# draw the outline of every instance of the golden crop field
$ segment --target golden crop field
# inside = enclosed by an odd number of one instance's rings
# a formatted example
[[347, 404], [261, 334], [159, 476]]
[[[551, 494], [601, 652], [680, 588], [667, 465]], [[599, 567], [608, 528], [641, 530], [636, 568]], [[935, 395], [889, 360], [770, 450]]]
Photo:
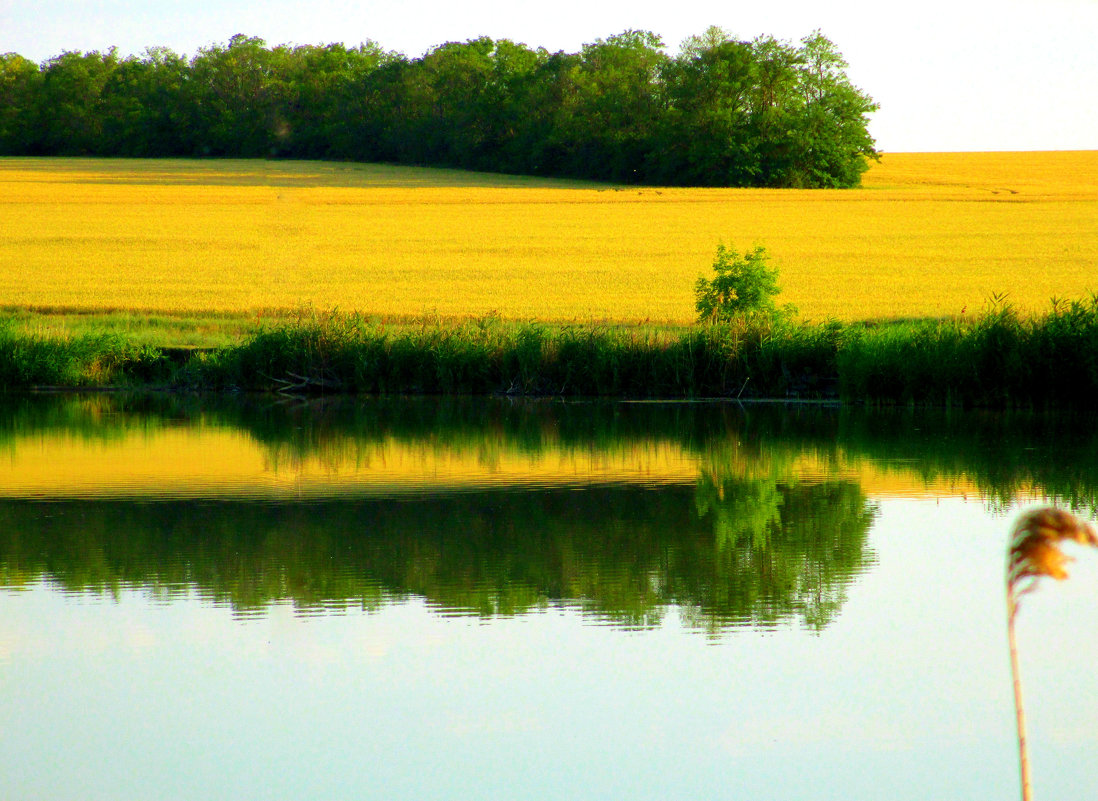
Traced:
[[1044, 310], [1052, 297], [1076, 298], [1098, 290], [1098, 152], [886, 154], [857, 190], [776, 190], [637, 188], [376, 165], [305, 162], [0, 158], [0, 306], [57, 309], [248, 312], [309, 306], [389, 317], [428, 315], [463, 317], [497, 313], [505, 317], [554, 321], [688, 322], [694, 318], [693, 282], [710, 269], [717, 244], [766, 247], [781, 273], [782, 301], [795, 304], [806, 319], [864, 319], [954, 315], [978, 311], [992, 293], [1003, 293], [1024, 310]]

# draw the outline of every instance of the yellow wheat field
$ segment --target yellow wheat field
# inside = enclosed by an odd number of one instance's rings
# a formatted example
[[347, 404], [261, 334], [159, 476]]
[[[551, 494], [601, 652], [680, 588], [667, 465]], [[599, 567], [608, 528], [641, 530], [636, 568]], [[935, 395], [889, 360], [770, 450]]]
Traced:
[[1098, 290], [1098, 152], [886, 154], [858, 190], [750, 190], [629, 188], [385, 166], [297, 162], [0, 159], [0, 307], [242, 312], [310, 306], [390, 317], [429, 314], [455, 318], [488, 314], [558, 321], [687, 322], [693, 318], [693, 284], [710, 266], [719, 241], [740, 249], [762, 243], [781, 272], [782, 302], [794, 303], [805, 318], [862, 319], [954, 315], [980, 310], [992, 293], [1005, 293], [1022, 310], [1044, 310], [1053, 296], [1073, 298]]

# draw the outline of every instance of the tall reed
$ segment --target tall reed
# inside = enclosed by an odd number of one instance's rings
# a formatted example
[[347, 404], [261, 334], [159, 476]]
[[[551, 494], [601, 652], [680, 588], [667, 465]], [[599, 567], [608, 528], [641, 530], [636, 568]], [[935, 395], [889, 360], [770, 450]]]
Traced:
[[36, 387], [78, 387], [111, 385], [130, 380], [167, 379], [167, 372], [157, 352], [149, 348], [131, 345], [119, 335], [106, 333], [62, 337], [27, 334], [15, 331], [11, 321], [0, 320], [0, 389], [18, 389]]
[[1056, 405], [1083, 406], [1098, 394], [1098, 294], [1086, 300], [1055, 302], [1047, 315], [1021, 316], [1007, 303], [998, 303], [973, 320], [919, 321], [893, 325], [856, 327], [836, 355], [843, 397], [885, 403], [926, 403], [940, 405], [1038, 407]]
[[1061, 581], [1068, 577], [1064, 565], [1072, 559], [1060, 550], [1060, 542], [1071, 541], [1098, 547], [1098, 535], [1091, 526], [1065, 511], [1053, 508], [1040, 508], [1029, 512], [1021, 517], [1016, 526], [1009, 546], [1006, 573], [1007, 624], [1015, 703], [1022, 796], [1023, 801], [1031, 801], [1032, 789], [1026, 739], [1026, 729], [1015, 625], [1021, 597], [1035, 589], [1038, 580], [1045, 575]]
[[433, 321], [407, 325], [376, 323], [354, 315], [309, 312], [259, 328], [240, 342], [181, 359], [181, 349], [159, 351], [131, 344], [117, 334], [51, 338], [15, 333], [11, 325], [0, 326], [0, 381], [5, 389], [52, 385], [160, 383], [195, 389], [367, 394], [499, 394], [679, 398], [840, 398], [847, 402], [975, 407], [1085, 407], [1098, 393], [1098, 295], [1085, 301], [1057, 302], [1045, 316], [1023, 317], [1004, 303], [971, 320], [932, 320], [874, 325], [827, 322], [817, 324], [762, 317], [678, 329], [506, 321], [495, 317], [456, 323]]
[[657, 329], [506, 322], [491, 318], [449, 326], [439, 324], [393, 328], [350, 316], [329, 314], [306, 316], [294, 323], [261, 331], [239, 346], [202, 356], [179, 379], [199, 387], [316, 392], [451, 394], [497, 394], [690, 398], [739, 395], [782, 397], [804, 376], [834, 376], [837, 327], [812, 327], [767, 320], [697, 327], [678, 332]]

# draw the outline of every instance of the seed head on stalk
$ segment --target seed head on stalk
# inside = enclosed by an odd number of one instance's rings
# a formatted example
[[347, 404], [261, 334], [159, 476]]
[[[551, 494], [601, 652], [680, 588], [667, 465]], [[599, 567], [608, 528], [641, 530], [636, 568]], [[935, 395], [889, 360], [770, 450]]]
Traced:
[[1089, 524], [1062, 510], [1047, 507], [1029, 511], [1021, 517], [1015, 527], [1008, 551], [1006, 579], [1009, 642], [1014, 691], [1023, 801], [1030, 801], [1032, 795], [1026, 741], [1025, 724], [1015, 626], [1019, 599], [1034, 589], [1038, 580], [1045, 575], [1061, 581], [1069, 576], [1064, 566], [1073, 559], [1060, 550], [1060, 544], [1066, 540], [1098, 547], [1098, 535]]
[[1068, 574], [1064, 566], [1073, 559], [1062, 552], [1059, 546], [1065, 540], [1098, 547], [1098, 535], [1088, 523], [1080, 520], [1070, 513], [1056, 508], [1047, 507], [1034, 510], [1023, 515], [1016, 525], [1008, 553], [1007, 582], [1009, 611], [1012, 617], [1016, 614], [1018, 600], [1035, 588], [1037, 580], [1044, 575], [1059, 580], [1067, 579]]

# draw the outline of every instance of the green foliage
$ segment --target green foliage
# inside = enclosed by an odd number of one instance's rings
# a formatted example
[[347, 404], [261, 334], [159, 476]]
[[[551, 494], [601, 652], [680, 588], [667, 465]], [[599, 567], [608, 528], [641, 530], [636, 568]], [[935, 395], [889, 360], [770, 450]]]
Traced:
[[35, 137], [35, 99], [38, 92], [41, 75], [37, 65], [14, 53], [0, 54], [0, 154], [29, 152]]
[[999, 295], [985, 313], [970, 321], [925, 321], [862, 329], [849, 336], [836, 358], [844, 396], [894, 403], [916, 403], [959, 406], [1040, 407], [1059, 405], [1086, 408], [1098, 394], [1098, 298], [1056, 304], [1048, 315], [1023, 318]]
[[194, 156], [316, 158], [423, 164], [512, 173], [550, 175], [632, 183], [728, 186], [854, 186], [876, 151], [866, 121], [877, 105], [847, 80], [844, 61], [832, 42], [817, 31], [796, 44], [764, 36], [745, 43], [718, 28], [687, 40], [679, 54], [671, 57], [657, 34], [633, 29], [589, 43], [573, 54], [484, 37], [439, 45], [417, 59], [386, 51], [372, 41], [358, 47], [267, 45], [264, 40], [240, 34], [186, 58], [164, 48], [150, 48], [140, 57], [120, 58], [116, 52], [65, 52], [39, 67], [15, 54], [0, 55], [0, 155]]
[[776, 310], [773, 298], [781, 292], [778, 283], [778, 269], [768, 265], [768, 258], [764, 247], [757, 246], [741, 255], [735, 250], [719, 243], [713, 269], [716, 274], [711, 280], [700, 276], [695, 284], [696, 306], [699, 322], [723, 322], [753, 314], [773, 314]]
[[165, 373], [157, 354], [147, 348], [131, 345], [117, 335], [105, 333], [68, 337], [47, 337], [18, 333], [10, 320], [0, 320], [0, 391], [24, 389], [34, 387], [74, 387], [122, 384], [132, 379], [147, 380], [164, 377]]
[[1022, 318], [1009, 308], [992, 309], [972, 321], [926, 321], [878, 326], [798, 323], [779, 313], [749, 313], [679, 333], [641, 329], [508, 323], [492, 319], [454, 326], [434, 325], [395, 329], [337, 315], [284, 324], [195, 362], [180, 381], [194, 387], [312, 392], [494, 394], [639, 397], [837, 397], [858, 401], [975, 406], [1086, 407], [1098, 391], [1098, 299], [1059, 304], [1046, 317]]
[[341, 314], [303, 314], [298, 320], [274, 322], [235, 343], [212, 349], [158, 348], [124, 331], [83, 329], [80, 334], [46, 336], [17, 328], [11, 320], [0, 320], [0, 388], [11, 391], [36, 386], [153, 385], [206, 390], [244, 390], [288, 393], [603, 396], [626, 398], [834, 398], [871, 403], [1032, 408], [1055, 407], [1089, 409], [1098, 393], [1098, 296], [1086, 300], [1058, 301], [1046, 316], [1024, 317], [1003, 303], [970, 320], [933, 320], [881, 325], [797, 322], [780, 313], [750, 313], [683, 330], [593, 326], [557, 326], [490, 318], [458, 324], [387, 325]]

